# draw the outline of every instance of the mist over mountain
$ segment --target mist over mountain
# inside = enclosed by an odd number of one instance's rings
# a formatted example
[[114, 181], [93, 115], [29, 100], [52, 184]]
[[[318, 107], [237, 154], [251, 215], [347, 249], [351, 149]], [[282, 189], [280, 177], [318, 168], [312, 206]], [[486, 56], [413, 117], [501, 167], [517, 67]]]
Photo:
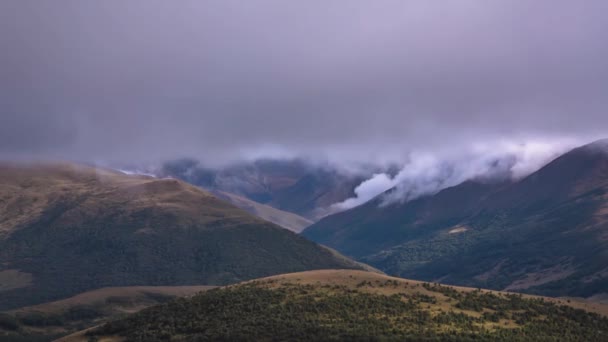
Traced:
[[396, 188], [389, 193], [382, 195], [381, 205], [409, 201], [425, 195], [434, 194], [444, 189], [472, 179], [495, 181], [518, 180], [537, 170], [573, 146], [576, 142], [565, 139], [561, 141], [524, 143], [498, 142], [472, 146], [465, 151], [459, 149], [445, 150], [440, 153], [412, 153], [405, 162], [378, 166], [371, 164], [341, 164], [302, 159], [260, 159], [218, 167], [205, 166], [202, 162], [187, 158], [170, 161], [148, 171], [138, 171], [144, 174], [152, 172], [159, 177], [175, 177], [207, 189], [232, 193], [272, 207], [301, 215], [313, 220], [361, 205], [390, 189]]
[[300, 159], [261, 159], [249, 163], [243, 162], [220, 168], [206, 167], [199, 162], [191, 159], [182, 159], [165, 163], [156, 173], [161, 177], [175, 177], [210, 190], [230, 193], [242, 196], [254, 201], [315, 220], [332, 212], [332, 205], [354, 195], [353, 189], [372, 174], [380, 169], [376, 167], [361, 165], [356, 168], [346, 169], [330, 165], [317, 163]]
[[608, 229], [606, 218], [608, 203], [608, 140], [602, 140], [569, 151], [530, 175], [518, 180], [475, 179], [408, 201], [385, 203], [385, 198], [400, 190], [395, 188], [363, 205], [325, 218], [305, 230], [303, 235], [374, 266], [390, 274], [420, 279], [496, 289], [581, 297], [606, 296], [607, 235]]
[[395, 202], [406, 202], [425, 195], [434, 194], [442, 190], [459, 184], [467, 180], [478, 179], [493, 181], [518, 180], [536, 171], [553, 159], [574, 146], [572, 141], [550, 142], [536, 142], [515, 144], [506, 142], [497, 142], [472, 147], [467, 151], [452, 151], [439, 154], [412, 154], [408, 161], [404, 163], [396, 174], [378, 173], [360, 184], [355, 190], [356, 196], [331, 206], [336, 210], [346, 210], [362, 204], [392, 188], [391, 192], [382, 196], [382, 205], [389, 205]]
[[[52, 0], [0, 0], [0, 341], [46, 341], [120, 318], [94, 334], [66, 336], [65, 342], [100, 340], [154, 341], [210, 339], [237, 340], [523, 340], [606, 340], [605, 319], [568, 306], [547, 305], [540, 299], [423, 284], [415, 280], [559, 297], [582, 297], [583, 303], [608, 301], [608, 159], [606, 138], [608, 134], [608, 2], [604, 0], [470, 0], [448, 1], [406, 0], [204, 0]], [[148, 306], [215, 285], [227, 287], [125, 317]], [[340, 269], [363, 269], [414, 280], [398, 280]], [[236, 283], [276, 275], [261, 287]], [[331, 270], [293, 275], [279, 274], [322, 269]], [[279, 279], [294, 279], [275, 288]], [[312, 285], [297, 277], [319, 280]]]

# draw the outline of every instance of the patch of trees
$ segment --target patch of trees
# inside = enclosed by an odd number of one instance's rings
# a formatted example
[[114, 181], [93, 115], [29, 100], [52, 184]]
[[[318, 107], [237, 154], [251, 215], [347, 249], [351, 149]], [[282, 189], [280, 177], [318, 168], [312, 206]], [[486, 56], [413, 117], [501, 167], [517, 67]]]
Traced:
[[[498, 295], [483, 291], [459, 292], [449, 287], [428, 284], [422, 285], [431, 291], [440, 292], [456, 300], [452, 310], [437, 312], [428, 309], [437, 299], [432, 296], [421, 294], [401, 294], [385, 295], [360, 292], [343, 286], [333, 285], [322, 286], [289, 284], [272, 290], [256, 282], [247, 285], [212, 290], [189, 299], [180, 299], [145, 310], [128, 318], [111, 322], [88, 333], [92, 339], [105, 335], [121, 335], [128, 341], [149, 341], [250, 340], [261, 341], [284, 340], [298, 341], [321, 340], [411, 340], [452, 341], [525, 341], [548, 340], [572, 341], [589, 340], [608, 340], [608, 320], [602, 316], [536, 299], [528, 299], [518, 295]], [[515, 320], [515, 326], [506, 327], [502, 320]], [[482, 313], [475, 315], [465, 313], [471, 311]]]

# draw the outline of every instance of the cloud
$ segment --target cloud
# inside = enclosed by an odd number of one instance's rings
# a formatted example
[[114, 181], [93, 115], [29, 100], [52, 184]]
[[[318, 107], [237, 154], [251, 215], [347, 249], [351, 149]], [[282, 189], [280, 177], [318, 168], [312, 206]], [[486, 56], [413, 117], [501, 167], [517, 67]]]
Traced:
[[[533, 141], [526, 143], [515, 143], [507, 141], [501, 141], [490, 144], [478, 144], [470, 146], [467, 150], [446, 149], [441, 153], [413, 153], [407, 162], [401, 166], [401, 170], [394, 176], [384, 173], [375, 174], [369, 179], [362, 182], [355, 190], [355, 196], [344, 201], [331, 206], [332, 212], [346, 210], [362, 204], [381, 195], [381, 205], [389, 205], [396, 202], [403, 203], [427, 195], [431, 195], [449, 187], [455, 186], [465, 181], [475, 179], [483, 181], [490, 181], [511, 179], [516, 180], [524, 177], [536, 171], [556, 157], [577, 145], [575, 140], [556, 140], [554, 141]], [[384, 193], [394, 187], [394, 191]]]
[[333, 211], [340, 211], [352, 208], [362, 204], [368, 201], [387, 190], [395, 186], [395, 180], [385, 173], [381, 173], [377, 174], [374, 174], [370, 179], [366, 180], [354, 189], [355, 197], [350, 198], [342, 202], [332, 205]]
[[414, 153], [435, 152], [455, 144], [465, 151], [472, 143], [505, 140], [519, 142], [567, 137], [589, 141], [606, 135], [608, 100], [604, 93], [608, 87], [607, 2], [603, 0], [473, 1], [334, 0], [293, 2], [274, 0], [232, 1], [224, 0], [170, 2], [157, 0], [57, 1], [1, 0], [0, 41], [0, 157], [29, 156], [37, 158], [64, 158], [88, 161], [145, 162], [187, 157], [202, 159], [208, 164], [220, 164], [254, 156], [300, 156], [344, 162], [402, 163]]

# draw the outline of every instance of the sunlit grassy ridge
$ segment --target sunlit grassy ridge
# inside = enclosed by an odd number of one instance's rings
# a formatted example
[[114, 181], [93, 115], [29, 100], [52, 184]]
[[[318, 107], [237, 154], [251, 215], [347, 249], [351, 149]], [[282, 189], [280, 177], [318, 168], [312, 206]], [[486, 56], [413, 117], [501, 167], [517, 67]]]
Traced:
[[132, 341], [252, 340], [261, 341], [284, 340], [300, 341], [321, 340], [443, 340], [528, 341], [549, 340], [572, 341], [608, 340], [608, 319], [599, 314], [575, 308], [566, 302], [536, 297], [452, 287], [388, 277], [378, 274], [355, 271], [316, 271], [268, 278], [210, 291], [188, 299], [182, 299], [145, 310], [128, 318], [110, 323], [88, 332], [86, 339], [94, 340], [101, 337], [110, 337]]

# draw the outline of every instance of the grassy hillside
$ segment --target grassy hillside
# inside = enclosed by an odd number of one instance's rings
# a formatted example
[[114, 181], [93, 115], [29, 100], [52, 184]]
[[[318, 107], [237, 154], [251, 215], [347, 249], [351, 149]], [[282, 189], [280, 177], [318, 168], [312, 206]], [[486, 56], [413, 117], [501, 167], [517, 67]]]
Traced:
[[305, 230], [303, 235], [378, 268], [387, 273], [410, 278], [469, 286], [518, 291], [555, 296], [591, 297], [608, 293], [608, 143], [603, 141], [576, 149], [562, 156], [529, 177], [514, 183], [485, 183], [470, 181], [417, 200], [381, 207], [378, 199], [349, 211], [330, 216]]
[[177, 297], [189, 296], [213, 288], [206, 286], [189, 286], [167, 287], [139, 286], [141, 287], [120, 287], [99, 289], [82, 293], [72, 297], [57, 301], [0, 313], [0, 341], [50, 341], [75, 331], [81, 330], [88, 327], [99, 325], [111, 319], [115, 319], [126, 316], [147, 307], [167, 302]]
[[187, 299], [182, 299], [144, 310], [125, 319], [115, 321], [95, 329], [66, 338], [64, 342], [89, 341], [156, 341], [239, 340], [273, 341], [280, 340], [300, 341], [321, 340], [380, 340], [523, 341], [555, 340], [566, 341], [598, 341], [608, 339], [608, 319], [599, 312], [606, 312], [605, 306], [574, 303], [561, 300], [444, 286], [437, 284], [424, 283], [358, 271], [332, 271], [328, 270], [282, 275], [209, 291]]
[[289, 231], [255, 217], [198, 188], [176, 180], [124, 175], [118, 172], [70, 164], [40, 164], [36, 165], [0, 165], [0, 310], [41, 303], [66, 297], [96, 288], [122, 286], [222, 285], [259, 277], [295, 271], [330, 268], [361, 268], [356, 264]]

